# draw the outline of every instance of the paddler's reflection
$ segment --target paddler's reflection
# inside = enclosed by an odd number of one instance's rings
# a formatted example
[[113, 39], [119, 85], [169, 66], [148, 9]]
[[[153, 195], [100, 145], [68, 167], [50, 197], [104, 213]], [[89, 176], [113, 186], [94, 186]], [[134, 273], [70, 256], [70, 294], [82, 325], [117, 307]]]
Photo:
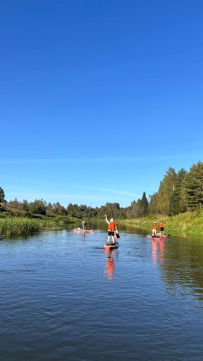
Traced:
[[163, 263], [164, 259], [164, 242], [166, 241], [162, 240], [160, 242], [159, 240], [160, 248], [160, 262]]
[[105, 251], [107, 255], [107, 259], [106, 270], [107, 278], [111, 280], [112, 278], [113, 280], [114, 272], [114, 255], [115, 249], [110, 249], [112, 250], [105, 250]]
[[164, 259], [164, 242], [166, 241], [162, 240], [158, 240], [160, 241], [154, 240], [152, 240], [152, 255], [153, 263], [156, 264], [157, 264], [158, 255], [158, 251], [159, 253], [160, 263], [163, 263]]

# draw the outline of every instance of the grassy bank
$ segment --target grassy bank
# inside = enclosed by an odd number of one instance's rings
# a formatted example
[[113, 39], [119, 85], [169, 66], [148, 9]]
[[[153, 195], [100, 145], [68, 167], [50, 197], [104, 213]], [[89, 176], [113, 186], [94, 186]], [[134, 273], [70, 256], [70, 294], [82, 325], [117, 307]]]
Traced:
[[[13, 236], [17, 236], [26, 235], [41, 231], [47, 229], [53, 229], [65, 227], [72, 223], [72, 224], [81, 225], [81, 220], [77, 218], [72, 218], [65, 216], [58, 216], [54, 217], [44, 216], [40, 216], [31, 218], [19, 216], [10, 216], [1, 213], [0, 224], [0, 235], [8, 238]], [[203, 210], [198, 212], [189, 212], [170, 217], [161, 215], [154, 216], [150, 215], [146, 217], [141, 218], [127, 219], [118, 220], [119, 224], [123, 224], [137, 227], [144, 228], [148, 233], [152, 233], [151, 232], [152, 225], [155, 220], [159, 226], [160, 221], [163, 220], [165, 227], [165, 233], [171, 234], [177, 232], [183, 232], [186, 234], [203, 234]], [[97, 219], [90, 219], [87, 221], [95, 220]], [[102, 221], [100, 218], [96, 221]]]
[[170, 217], [161, 215], [153, 216], [152, 215], [142, 218], [131, 219], [123, 220], [119, 221], [119, 223], [128, 224], [133, 226], [144, 227], [149, 230], [149, 233], [151, 233], [151, 228], [154, 221], [156, 221], [158, 225], [163, 220], [165, 227], [165, 233], [179, 232], [183, 232], [187, 234], [203, 234], [203, 210], [196, 212], [189, 212]]
[[25, 235], [32, 234], [32, 233], [41, 231], [44, 229], [55, 229], [60, 227], [64, 227], [68, 224], [72, 223], [74, 222], [70, 219], [66, 217], [57, 217], [51, 218], [51, 219], [46, 217], [36, 218], [11, 217], [5, 217], [0, 219], [0, 235], [7, 237]]

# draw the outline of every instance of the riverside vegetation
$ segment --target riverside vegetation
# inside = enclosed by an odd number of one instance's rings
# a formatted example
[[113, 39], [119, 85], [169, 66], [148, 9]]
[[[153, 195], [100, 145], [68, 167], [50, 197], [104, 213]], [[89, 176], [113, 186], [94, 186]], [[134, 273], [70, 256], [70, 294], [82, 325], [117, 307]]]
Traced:
[[119, 203], [108, 203], [104, 206], [94, 208], [85, 205], [69, 204], [66, 208], [59, 203], [47, 203], [42, 199], [31, 202], [24, 200], [20, 202], [16, 199], [6, 202], [5, 195], [3, 190], [0, 186], [0, 234], [8, 236], [26, 234], [42, 230], [46, 227], [52, 228], [57, 227], [63, 227], [70, 223], [78, 223], [82, 219], [103, 219], [105, 213], [110, 216], [128, 224], [144, 227], [151, 228], [152, 221], [158, 221], [163, 220], [165, 224], [168, 232], [174, 230], [189, 233], [203, 233], [203, 213], [202, 209], [203, 201], [203, 163], [199, 161], [197, 164], [193, 164], [189, 171], [181, 169], [176, 173], [175, 168], [169, 168], [160, 183], [158, 191], [147, 197], [144, 191], [141, 199], [132, 201], [130, 206], [125, 208], [120, 207]]
[[[162, 219], [165, 225], [165, 233], [170, 234], [179, 232], [187, 234], [203, 234], [203, 210], [199, 211], [189, 212], [172, 216], [160, 215], [153, 216], [155, 215], [149, 215], [145, 217], [139, 218], [126, 219], [124, 223], [131, 226], [140, 227], [146, 229], [150, 234], [152, 229], [152, 224], [155, 220], [159, 226]], [[120, 223], [123, 223], [123, 220], [120, 220]]]
[[8, 238], [14, 236], [26, 235], [31, 234], [35, 232], [38, 232], [44, 229], [54, 229], [64, 227], [69, 223], [71, 223], [71, 221], [66, 218], [55, 217], [54, 219], [50, 219], [45, 217], [43, 218], [33, 218], [15, 217], [11, 217], [1, 218], [0, 221], [0, 234], [7, 237]]

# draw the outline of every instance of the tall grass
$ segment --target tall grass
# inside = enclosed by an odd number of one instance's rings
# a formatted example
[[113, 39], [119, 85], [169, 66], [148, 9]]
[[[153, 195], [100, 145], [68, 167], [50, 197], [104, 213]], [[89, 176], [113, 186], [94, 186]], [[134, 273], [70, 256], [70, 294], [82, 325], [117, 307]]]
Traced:
[[156, 215], [150, 215], [146, 217], [121, 221], [121, 223], [124, 223], [132, 225], [141, 227], [145, 227], [151, 231], [151, 227], [154, 220], [155, 221], [159, 224], [162, 219], [165, 225], [165, 233], [169, 233], [173, 231], [183, 232], [189, 234], [203, 234], [203, 209], [202, 211], [194, 212], [188, 212], [180, 214], [174, 216]]
[[26, 235], [31, 233], [40, 231], [42, 228], [42, 224], [38, 221], [40, 220], [22, 218], [18, 218], [8, 217], [10, 218], [0, 219], [0, 234], [2, 234], [6, 236], [7, 237], [21, 235]]
[[46, 218], [40, 218], [42, 219], [34, 218], [12, 217], [6, 217], [4, 218], [0, 218], [0, 234], [5, 236], [8, 238], [12, 236], [16, 236], [25, 235], [31, 234], [35, 232], [38, 232], [46, 228], [51, 229], [60, 227], [60, 228], [65, 226], [69, 223], [72, 223], [71, 220], [66, 217], [56, 217], [52, 219]]
[[6, 236], [7, 238], [12, 236], [16, 236], [32, 234], [32, 233], [41, 231], [44, 228], [53, 228], [58, 226], [62, 226], [62, 224], [58, 224], [55, 220], [39, 219], [17, 218], [18, 217], [6, 217], [8, 218], [0, 219], [0, 234]]

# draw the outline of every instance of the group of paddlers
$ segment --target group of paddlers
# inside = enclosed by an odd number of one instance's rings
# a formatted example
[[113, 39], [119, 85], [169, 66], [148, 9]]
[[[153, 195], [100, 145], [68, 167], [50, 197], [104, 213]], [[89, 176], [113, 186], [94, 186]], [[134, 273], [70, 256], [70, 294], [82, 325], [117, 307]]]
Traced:
[[[110, 243], [110, 239], [112, 236], [112, 243], [115, 243], [116, 239], [115, 235], [118, 234], [117, 226], [117, 222], [116, 219], [112, 218], [111, 218], [109, 222], [105, 213], [105, 217], [107, 224], [108, 222], [108, 234], [107, 243]], [[152, 237], [156, 237], [157, 233], [158, 227], [156, 222], [154, 222], [152, 226]], [[161, 221], [159, 226], [160, 230], [160, 234], [163, 235], [164, 233], [164, 225], [163, 221]], [[83, 229], [86, 229], [86, 221], [84, 220], [83, 219], [82, 224]]]
[[[157, 233], [157, 231], [158, 227], [156, 222], [154, 222], [152, 226], [152, 237], [156, 237]], [[161, 221], [159, 226], [160, 228], [160, 234], [162, 234], [163, 236], [164, 232], [164, 225], [163, 221]]]
[[[106, 214], [105, 217], [106, 221], [108, 224], [108, 234], [107, 243], [110, 243], [110, 239], [112, 236], [112, 243], [115, 243], [117, 237], [119, 237], [117, 227], [117, 223], [116, 219], [112, 218], [111, 217], [110, 222], [108, 221], [107, 216]], [[84, 231], [86, 228], [86, 222], [84, 219], [82, 222], [82, 227]]]

